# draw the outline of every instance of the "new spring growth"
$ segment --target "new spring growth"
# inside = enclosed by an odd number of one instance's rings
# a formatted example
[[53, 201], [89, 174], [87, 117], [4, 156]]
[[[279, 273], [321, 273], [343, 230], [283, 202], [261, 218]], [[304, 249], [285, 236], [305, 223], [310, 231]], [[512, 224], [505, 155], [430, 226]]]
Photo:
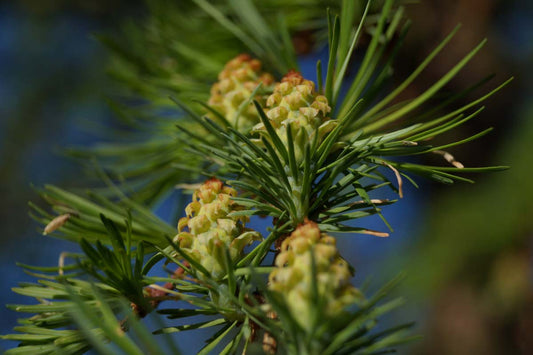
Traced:
[[287, 238], [282, 243], [280, 252], [275, 261], [276, 268], [269, 276], [269, 289], [280, 293], [285, 299], [288, 307], [294, 318], [304, 330], [310, 331], [314, 324], [313, 313], [318, 305], [313, 300], [312, 285], [313, 280], [312, 269], [313, 258], [316, 270], [316, 285], [322, 316], [328, 319], [332, 319], [341, 314], [346, 307], [363, 298], [362, 293], [350, 284], [352, 273], [348, 264], [338, 253], [335, 239], [331, 236], [321, 233], [316, 223], [308, 221], [301, 225]]
[[[247, 133], [256, 124], [260, 121], [259, 116], [252, 102], [241, 109], [241, 105], [245, 104], [245, 101], [249, 99], [256, 87], [260, 84], [265, 88], [269, 86], [274, 82], [274, 78], [269, 74], [261, 71], [261, 62], [256, 59], [252, 59], [248, 54], [242, 54], [228, 62], [218, 76], [219, 81], [214, 84], [211, 89], [211, 94], [208, 104], [214, 109], [224, 116], [230, 125], [242, 133]], [[265, 94], [258, 94], [253, 99], [258, 101], [263, 107], [266, 100]], [[218, 119], [213, 115], [208, 115], [212, 119]]]
[[[315, 91], [315, 87], [313, 82], [303, 78], [301, 74], [295, 71], [290, 71], [276, 86], [272, 95], [268, 97], [266, 104], [267, 108], [265, 112], [279, 137], [286, 146], [288, 145], [287, 126], [290, 125], [294, 144], [296, 161], [299, 163], [303, 160], [306, 144], [313, 142], [317, 133], [318, 144], [322, 141], [323, 137], [335, 127], [337, 122], [326, 117], [331, 109], [325, 96], [320, 95]], [[259, 123], [253, 129], [260, 133], [266, 133], [263, 123]]]
[[175, 238], [181, 248], [204, 267], [214, 279], [219, 279], [225, 276], [225, 263], [224, 256], [227, 248], [232, 262], [237, 261], [243, 255], [243, 248], [254, 240], [262, 239], [259, 233], [245, 228], [245, 223], [248, 222], [248, 217], [241, 216], [237, 217], [229, 216], [231, 212], [242, 210], [241, 206], [233, 202], [231, 198], [236, 195], [236, 190], [224, 185], [220, 180], [213, 178], [204, 183], [193, 193], [192, 202], [185, 208], [186, 216], [180, 219], [178, 225], [179, 232]]

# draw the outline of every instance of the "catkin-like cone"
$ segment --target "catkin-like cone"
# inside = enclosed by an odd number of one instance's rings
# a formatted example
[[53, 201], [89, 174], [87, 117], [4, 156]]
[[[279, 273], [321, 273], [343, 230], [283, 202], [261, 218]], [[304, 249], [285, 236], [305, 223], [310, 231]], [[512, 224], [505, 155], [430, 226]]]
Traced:
[[279, 253], [275, 261], [276, 268], [269, 276], [269, 289], [280, 293], [285, 299], [289, 309], [293, 316], [303, 328], [309, 330], [313, 325], [313, 310], [318, 306], [313, 302], [312, 289], [312, 263], [314, 258], [316, 272], [316, 284], [321, 306], [321, 315], [328, 319], [334, 318], [342, 313], [348, 305], [362, 299], [362, 294], [350, 284], [351, 273], [348, 263], [340, 256], [336, 246], [335, 238], [326, 234], [321, 233], [317, 225], [307, 220], [306, 223], [300, 226], [287, 238], [283, 242]]
[[[222, 114], [230, 125], [242, 133], [248, 133], [251, 128], [260, 121], [259, 115], [254, 105], [250, 102], [247, 106], [243, 108], [240, 115], [238, 113], [241, 105], [248, 100], [258, 85], [262, 84], [263, 90], [257, 95], [253, 99], [258, 101], [261, 105], [265, 104], [266, 95], [263, 93], [271, 86], [274, 81], [273, 76], [261, 70], [261, 62], [256, 59], [252, 59], [248, 54], [242, 54], [228, 62], [218, 76], [218, 81], [211, 87], [211, 95], [208, 104]], [[217, 120], [216, 115], [210, 114], [211, 119]]]
[[[317, 93], [313, 82], [303, 78], [301, 74], [295, 71], [290, 71], [276, 86], [272, 95], [268, 97], [266, 104], [267, 108], [265, 111], [271, 124], [286, 147], [288, 146], [287, 126], [290, 126], [295, 150], [296, 161], [301, 162], [305, 153], [305, 144], [310, 144], [316, 139], [318, 144], [322, 141], [323, 137], [335, 127], [337, 123], [336, 120], [332, 120], [327, 117], [331, 110], [326, 97]], [[266, 131], [263, 123], [259, 123], [254, 128], [255, 131], [265, 134]]]
[[214, 279], [221, 279], [225, 274], [225, 263], [224, 259], [225, 249], [229, 251], [232, 263], [242, 257], [244, 247], [253, 241], [261, 238], [259, 233], [245, 228], [245, 223], [249, 220], [242, 216], [238, 217], [228, 216], [232, 212], [243, 208], [232, 201], [231, 197], [236, 196], [236, 190], [224, 185], [220, 180], [213, 178], [204, 183], [193, 195], [192, 201], [186, 208], [186, 217], [181, 218], [178, 224], [178, 234], [175, 238], [181, 248], [205, 268]]

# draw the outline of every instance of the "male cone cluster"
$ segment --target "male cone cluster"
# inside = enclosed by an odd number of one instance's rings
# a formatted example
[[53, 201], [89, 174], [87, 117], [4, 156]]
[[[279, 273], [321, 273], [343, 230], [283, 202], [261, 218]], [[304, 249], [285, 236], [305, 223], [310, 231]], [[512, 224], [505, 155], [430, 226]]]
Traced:
[[[241, 216], [237, 217], [229, 216], [231, 212], [239, 210], [243, 208], [232, 201], [231, 197], [236, 196], [236, 190], [224, 185], [220, 180], [213, 178], [204, 183], [193, 193], [192, 202], [185, 208], [186, 216], [180, 219], [178, 225], [178, 234], [176, 238], [180, 248], [205, 268], [214, 279], [221, 279], [225, 274], [225, 254], [227, 248], [232, 262], [237, 260], [243, 255], [243, 248], [254, 240], [260, 239], [260, 233], [244, 228], [248, 218]], [[184, 231], [186, 226], [189, 231]]]
[[[252, 59], [248, 54], [241, 54], [227, 63], [222, 71], [219, 73], [218, 80], [211, 88], [211, 96], [208, 102], [209, 105], [223, 115], [230, 125], [242, 133], [248, 133], [251, 128], [260, 121], [259, 115], [253, 104], [251, 103], [244, 107], [240, 115], [238, 115], [239, 109], [244, 102], [249, 99], [256, 87], [261, 84], [265, 87], [269, 86], [274, 82], [274, 78], [270, 74], [262, 72], [261, 67], [261, 62], [256, 59]], [[265, 96], [260, 94], [253, 98], [263, 105], [265, 101]], [[217, 120], [214, 115], [209, 117]]]
[[[321, 233], [316, 223], [307, 220], [284, 240], [275, 261], [276, 268], [269, 275], [269, 289], [285, 297], [288, 308], [303, 329], [310, 331], [314, 324], [313, 309], [319, 306], [323, 316], [331, 319], [343, 313], [346, 307], [363, 298], [362, 294], [350, 284], [352, 273], [348, 264], [339, 254], [334, 237]], [[223, 265], [217, 258], [215, 249], [221, 242], [228, 247], [233, 259], [241, 254], [243, 246], [258, 237], [257, 233], [244, 231], [244, 219], [227, 217], [230, 212], [238, 208], [230, 199], [236, 194], [233, 189], [223, 186], [220, 181], [212, 179], [195, 192], [192, 203], [186, 208], [187, 216], [180, 221], [178, 238], [181, 247], [188, 251], [207, 269], [216, 277], [222, 277], [224, 273]], [[270, 123], [288, 152], [291, 135], [295, 159], [298, 164], [304, 160], [307, 145], [320, 144], [326, 134], [337, 125], [337, 121], [328, 118], [331, 108], [326, 97], [317, 93], [313, 82], [305, 79], [297, 71], [290, 71], [274, 88], [267, 100], [259, 101]], [[209, 104], [223, 115], [230, 124], [242, 131], [249, 130], [253, 125], [252, 134], [259, 134], [273, 144], [272, 140], [254, 107], [249, 107], [237, 118], [238, 106], [248, 99], [259, 82], [272, 84], [272, 76], [260, 73], [260, 63], [246, 55], [241, 55], [229, 62], [219, 76], [219, 82], [213, 86]], [[190, 232], [180, 232], [186, 224]], [[259, 145], [264, 144], [258, 139], [252, 139]], [[316, 284], [316, 294], [311, 288]]]
[[[310, 331], [316, 321], [312, 319], [312, 310], [318, 306], [322, 308], [321, 313], [329, 319], [334, 318], [342, 313], [345, 307], [362, 298], [362, 294], [349, 283], [352, 273], [347, 262], [339, 255], [335, 239], [331, 236], [321, 233], [316, 223], [307, 220], [306, 223], [301, 225], [288, 237], [282, 243], [280, 252], [275, 261], [276, 267], [269, 277], [269, 289], [280, 293], [286, 299], [287, 305], [293, 316], [304, 329]], [[312, 265], [314, 261], [316, 272], [316, 283], [319, 305], [312, 299]]]

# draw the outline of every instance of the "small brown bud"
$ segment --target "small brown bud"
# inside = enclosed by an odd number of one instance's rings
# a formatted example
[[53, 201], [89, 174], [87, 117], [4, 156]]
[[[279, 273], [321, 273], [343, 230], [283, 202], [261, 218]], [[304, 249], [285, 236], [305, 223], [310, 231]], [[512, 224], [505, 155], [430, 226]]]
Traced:
[[44, 227], [43, 235], [46, 235], [55, 231], [63, 226], [68, 220], [71, 216], [72, 215], [68, 213], [56, 217], [46, 225], [45, 229]]

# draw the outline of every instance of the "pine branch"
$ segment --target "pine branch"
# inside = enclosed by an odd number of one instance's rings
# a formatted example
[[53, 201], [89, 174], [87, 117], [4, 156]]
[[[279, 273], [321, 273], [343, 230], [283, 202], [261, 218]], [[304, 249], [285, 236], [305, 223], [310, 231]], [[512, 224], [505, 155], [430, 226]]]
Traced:
[[[445, 183], [473, 182], [462, 174], [503, 170], [507, 167], [466, 168], [443, 149], [461, 145], [487, 134], [490, 130], [433, 147], [429, 142], [478, 116], [483, 109], [477, 106], [505, 86], [510, 80], [460, 108], [452, 107], [457, 100], [487, 81], [483, 81], [460, 93], [445, 97], [436, 106], [425, 109], [425, 103], [442, 94], [441, 89], [466, 66], [485, 44], [484, 40], [421, 95], [399, 102], [398, 97], [442, 51], [459, 29], [452, 31], [402, 83], [386, 95], [393, 64], [409, 28], [401, 3], [389, 0], [357, 6], [353, 1], [334, 2], [326, 14], [321, 0], [300, 11], [298, 0], [283, 0], [285, 11], [277, 16], [269, 16], [281, 6], [280, 1], [195, 0], [184, 4], [150, 1], [152, 15], [143, 28], [127, 27], [127, 42], [104, 36], [99, 37], [115, 54], [112, 74], [122, 82], [128, 97], [137, 99], [137, 106], [117, 101], [113, 106], [130, 132], [121, 143], [102, 144], [90, 150], [71, 150], [70, 154], [89, 161], [105, 187], [78, 194], [48, 185], [38, 191], [54, 212], [30, 204], [33, 217], [45, 227], [43, 232], [79, 243], [84, 254], [66, 254], [57, 268], [22, 266], [39, 279], [38, 284], [22, 284], [13, 291], [36, 300], [38, 304], [9, 306], [17, 311], [36, 314], [3, 338], [22, 342], [11, 354], [82, 353], [92, 348], [104, 354], [118, 349], [127, 354], [164, 353], [158, 338], [167, 334], [208, 328], [213, 331], [199, 355], [221, 349], [222, 354], [249, 353], [255, 350], [293, 354], [320, 354], [385, 353], [410, 340], [410, 322], [383, 329], [378, 319], [403, 303], [401, 298], [382, 303], [397, 279], [368, 299], [349, 282], [354, 270], [342, 257], [330, 233], [361, 233], [385, 238], [389, 233], [365, 229], [352, 222], [374, 214], [392, 231], [381, 209], [397, 200], [375, 199], [376, 191], [387, 188], [403, 197], [403, 177], [412, 182], [409, 173]], [[328, 65], [317, 64], [317, 86], [296, 71], [296, 51], [290, 37], [302, 30], [312, 30], [316, 44], [327, 40], [329, 51]], [[214, 175], [228, 183], [212, 178], [196, 187], [176, 229], [156, 217], [148, 208], [182, 183], [197, 181], [201, 175]], [[451, 166], [432, 166], [403, 162], [403, 156], [439, 153]], [[371, 37], [354, 78], [345, 77], [363, 34]], [[266, 237], [246, 227], [250, 216], [271, 216], [273, 223]], [[168, 320], [152, 332], [140, 324], [139, 319], [154, 310]], [[153, 276], [151, 270], [162, 263], [169, 276]], [[168, 308], [157, 309], [162, 300], [169, 300]], [[64, 265], [64, 258], [74, 258], [78, 263]], [[386, 177], [385, 171], [393, 173], [394, 179]], [[272, 256], [274, 265], [264, 263]]]

